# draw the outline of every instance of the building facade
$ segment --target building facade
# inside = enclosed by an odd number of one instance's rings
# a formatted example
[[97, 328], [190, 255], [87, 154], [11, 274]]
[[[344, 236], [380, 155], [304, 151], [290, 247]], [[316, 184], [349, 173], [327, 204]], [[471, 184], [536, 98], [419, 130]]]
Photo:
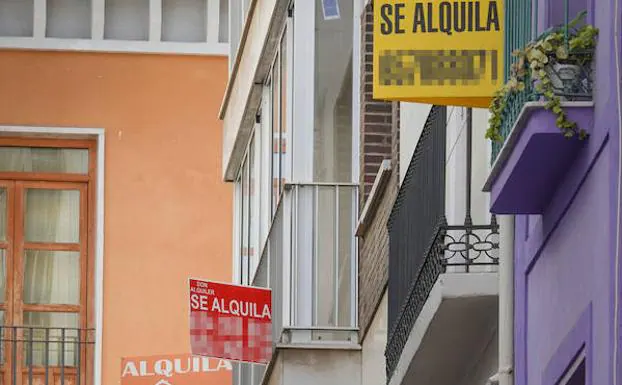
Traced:
[[[221, 112], [224, 128], [223, 173], [226, 180], [235, 183], [233, 282], [272, 288], [274, 353], [271, 365], [237, 365], [235, 374], [239, 383], [258, 383], [265, 376], [267, 381], [275, 383], [313, 383], [324, 381], [337, 384], [360, 380], [360, 348], [357, 330], [356, 264], [357, 246], [353, 233], [358, 213], [358, 135], [354, 124], [358, 77], [354, 75], [357, 62], [353, 31], [358, 4], [354, 2], [340, 2], [337, 9], [326, 8], [322, 2], [261, 0], [252, 2], [241, 13], [246, 14], [235, 56], [231, 59], [232, 69]], [[325, 369], [321, 372], [316, 371], [318, 365]], [[232, 2], [232, 15], [237, 13]]]
[[619, 262], [620, 238], [620, 102], [620, 32], [622, 3], [618, 1], [568, 1], [507, 2], [508, 14], [506, 41], [514, 48], [520, 47], [552, 26], [566, 23], [581, 11], [587, 11], [586, 21], [599, 29], [596, 48], [586, 65], [586, 81], [578, 91], [563, 95], [562, 104], [569, 117], [590, 135], [584, 140], [562, 138], [552, 113], [543, 109], [543, 103], [529, 98], [527, 89], [511, 102], [514, 115], [504, 116], [502, 142], [496, 145], [492, 171], [485, 186], [491, 193], [491, 212], [514, 216], [514, 247], [505, 253], [514, 260], [515, 285], [514, 302], [514, 371], [516, 385], [561, 384], [620, 384], [620, 266]]
[[274, 354], [269, 365], [235, 364], [234, 379], [235, 384], [404, 384], [424, 379], [431, 384], [483, 384], [498, 371], [498, 222], [488, 211], [488, 194], [480, 192], [490, 166], [490, 145], [484, 138], [488, 113], [484, 110], [373, 100], [372, 91], [373, 9], [372, 1], [302, 1], [254, 0], [241, 12], [230, 6], [231, 14], [247, 14], [238, 43], [232, 43], [231, 74], [220, 115], [224, 125], [223, 179], [234, 183], [233, 282], [272, 288]]
[[[224, 122], [223, 175], [235, 185], [233, 281], [273, 289], [275, 310], [274, 353], [269, 366], [239, 364], [235, 369], [235, 384], [456, 384], [546, 385], [553, 384], [621, 384], [620, 348], [620, 227], [620, 175], [622, 3], [618, 0], [505, 1], [505, 81], [511, 77], [512, 52], [564, 25], [582, 11], [599, 32], [596, 51], [579, 52], [585, 59], [575, 72], [573, 89], [554, 89], [562, 104], [548, 109], [531, 82], [511, 95], [501, 120], [500, 140], [485, 140], [491, 114], [481, 109], [374, 100], [372, 95], [373, 5], [370, 1], [301, 1], [251, 0], [235, 51], [228, 88], [220, 115]], [[588, 136], [564, 138], [554, 117], [559, 106]]]
[[187, 278], [193, 276], [225, 281], [230, 277], [231, 187], [221, 183], [220, 172], [222, 132], [216, 116], [227, 80], [228, 2], [215, 0], [191, 1], [0, 1], [0, 219], [0, 254], [3, 268], [0, 280], [2, 357], [0, 384], [119, 384], [122, 357], [183, 354], [189, 352], [187, 309]]

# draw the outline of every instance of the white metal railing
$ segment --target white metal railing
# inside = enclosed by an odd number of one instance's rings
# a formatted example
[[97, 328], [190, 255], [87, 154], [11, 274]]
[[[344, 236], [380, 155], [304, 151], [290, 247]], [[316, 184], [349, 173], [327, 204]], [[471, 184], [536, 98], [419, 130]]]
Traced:
[[273, 220], [253, 281], [253, 286], [266, 286], [272, 288], [274, 336], [275, 340], [279, 337], [284, 326], [299, 328], [356, 328], [356, 239], [354, 235], [357, 212], [358, 185], [346, 183], [298, 183], [287, 184]]
[[[273, 344], [294, 342], [331, 341], [349, 340], [357, 322], [357, 243], [354, 235], [358, 210], [358, 186], [350, 183], [296, 183], [286, 185], [275, 214], [252, 282], [252, 286], [272, 288]], [[238, 385], [260, 385], [266, 366], [250, 364], [234, 364], [234, 383]]]

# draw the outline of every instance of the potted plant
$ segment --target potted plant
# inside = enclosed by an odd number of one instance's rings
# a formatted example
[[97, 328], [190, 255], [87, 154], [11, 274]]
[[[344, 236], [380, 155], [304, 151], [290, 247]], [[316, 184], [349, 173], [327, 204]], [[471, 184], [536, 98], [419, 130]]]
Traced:
[[500, 133], [504, 112], [512, 95], [528, 89], [534, 93], [536, 98], [546, 102], [545, 107], [556, 115], [556, 124], [567, 138], [578, 134], [581, 139], [587, 136], [585, 131], [577, 127], [576, 123], [569, 120], [560, 102], [567, 100], [569, 95], [575, 100], [581, 98], [577, 95], [589, 93], [589, 68], [591, 64], [597, 41], [598, 30], [591, 25], [585, 23], [580, 27], [576, 28], [586, 16], [587, 12], [581, 12], [578, 16], [566, 25], [553, 28], [547, 31], [521, 49], [511, 53], [516, 58], [511, 68], [510, 79], [494, 96], [489, 109], [491, 113], [490, 124], [486, 134], [487, 138], [497, 141], [502, 141]]

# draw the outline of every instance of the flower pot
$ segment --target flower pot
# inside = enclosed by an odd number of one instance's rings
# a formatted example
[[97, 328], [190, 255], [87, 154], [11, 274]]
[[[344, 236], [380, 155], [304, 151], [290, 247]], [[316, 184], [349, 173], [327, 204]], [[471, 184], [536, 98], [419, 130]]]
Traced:
[[563, 94], [577, 94], [581, 93], [583, 76], [580, 65], [570, 64], [554, 63], [545, 67], [545, 69], [550, 79], [556, 94], [560, 94], [559, 96], [561, 100], [565, 100], [569, 99]]

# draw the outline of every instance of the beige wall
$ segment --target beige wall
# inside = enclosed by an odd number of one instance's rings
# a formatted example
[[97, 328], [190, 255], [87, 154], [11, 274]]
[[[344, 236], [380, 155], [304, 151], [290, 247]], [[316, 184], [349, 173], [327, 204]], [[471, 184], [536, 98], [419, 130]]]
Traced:
[[362, 385], [386, 385], [386, 359], [384, 354], [387, 344], [387, 338], [388, 328], [387, 324], [388, 310], [388, 295], [386, 290], [377, 309], [373, 319], [362, 343]]
[[0, 51], [0, 125], [22, 125], [100, 127], [106, 129], [104, 312], [103, 384], [119, 383], [121, 356], [181, 353], [189, 351], [186, 288], [188, 275], [226, 281], [230, 279], [232, 187], [222, 183], [221, 127], [217, 115], [227, 78], [227, 62], [225, 58], [146, 55]]

